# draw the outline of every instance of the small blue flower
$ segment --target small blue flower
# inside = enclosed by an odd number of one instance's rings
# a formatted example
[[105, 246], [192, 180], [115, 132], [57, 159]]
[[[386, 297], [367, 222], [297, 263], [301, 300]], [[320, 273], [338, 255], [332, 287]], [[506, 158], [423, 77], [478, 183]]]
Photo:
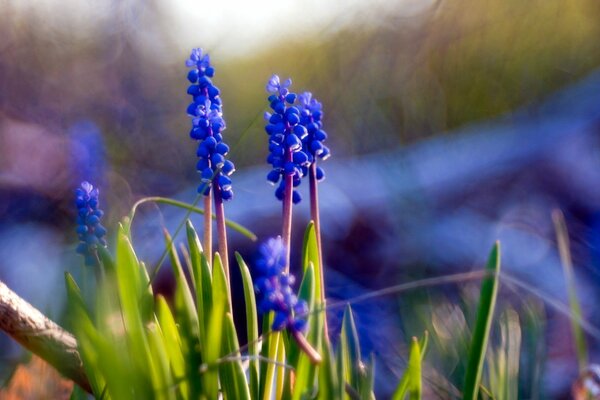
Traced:
[[78, 210], [77, 221], [77, 232], [80, 243], [77, 247], [77, 253], [82, 254], [85, 259], [86, 266], [93, 266], [97, 264], [96, 257], [97, 246], [106, 246], [105, 236], [107, 231], [100, 223], [100, 220], [103, 215], [103, 211], [99, 209], [99, 190], [95, 188], [88, 182], [84, 181], [75, 191], [76, 200], [75, 201]]
[[272, 328], [275, 332], [287, 328], [296, 332], [303, 332], [306, 328], [306, 320], [308, 312], [308, 306], [304, 300], [298, 299], [292, 288], [295, 281], [294, 276], [285, 273], [286, 249], [280, 237], [270, 239], [260, 247], [260, 257], [256, 263], [256, 267], [260, 275], [255, 284], [255, 290], [260, 300], [258, 306], [259, 311], [264, 314], [273, 311], [275, 315]]
[[[327, 134], [322, 128], [322, 116], [323, 118], [322, 104], [312, 97], [312, 93], [308, 92], [304, 92], [297, 97], [301, 107], [300, 123], [306, 130], [307, 134], [302, 140], [302, 149], [308, 156], [311, 164], [318, 158], [325, 161], [330, 155], [330, 149], [322, 143], [327, 139]], [[325, 176], [323, 169], [317, 166], [316, 171], [316, 176], [318, 181], [323, 180]]]
[[210, 64], [209, 54], [204, 54], [202, 49], [192, 49], [190, 57], [186, 62], [186, 66], [191, 68], [188, 74], [188, 79], [191, 84], [186, 92], [193, 97], [193, 102], [187, 107], [187, 113], [192, 119], [192, 128], [190, 132], [190, 137], [199, 142], [197, 153], [198, 158], [197, 169], [201, 176], [201, 184], [197, 190], [205, 195], [209, 195], [213, 184], [218, 185], [223, 199], [228, 200], [234, 197], [229, 177], [235, 170], [234, 164], [225, 158], [229, 151], [229, 147], [223, 142], [222, 131], [227, 127], [222, 112], [222, 103], [220, 97], [220, 90], [213, 84], [211, 79], [214, 75], [214, 69]]
[[[297, 95], [289, 91], [292, 81], [288, 79], [282, 83], [277, 75], [273, 75], [269, 80], [265, 88], [271, 94], [268, 99], [273, 113], [265, 112], [264, 117], [267, 122], [265, 130], [269, 136], [269, 154], [267, 161], [273, 168], [267, 176], [267, 180], [274, 185], [280, 184], [274, 193], [278, 199], [283, 200], [285, 189], [285, 176], [293, 175], [293, 186], [297, 187], [301, 182], [301, 178], [306, 175], [310, 163], [308, 154], [303, 150], [303, 141], [308, 133], [305, 127], [300, 124], [301, 118], [301, 110], [293, 104], [297, 101]], [[301, 202], [301, 195], [294, 189], [292, 197], [294, 203]]]

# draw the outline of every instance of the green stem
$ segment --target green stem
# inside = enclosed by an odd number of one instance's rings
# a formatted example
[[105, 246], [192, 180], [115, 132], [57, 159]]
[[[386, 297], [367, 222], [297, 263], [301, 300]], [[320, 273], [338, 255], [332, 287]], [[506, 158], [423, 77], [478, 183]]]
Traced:
[[[187, 203], [168, 198], [156, 196], [143, 198], [137, 201], [133, 206], [129, 214], [126, 228], [128, 233], [129, 232], [138, 207], [145, 203], [152, 202], [171, 205], [188, 210], [190, 213], [192, 212], [204, 215], [204, 210], [196, 207], [196, 205], [199, 200], [201, 195], [200, 194], [192, 204]], [[255, 234], [247, 228], [237, 223], [230, 220], [226, 220], [225, 223], [228, 227], [243, 235], [253, 241], [258, 240]], [[212, 218], [216, 220], [216, 215], [212, 213]], [[185, 222], [187, 218], [188, 214], [182, 223], [182, 226]]]
[[[314, 226], [317, 243], [318, 258], [319, 266], [319, 276], [321, 288], [320, 294], [321, 296], [320, 300], [321, 304], [325, 305], [325, 295], [324, 272], [324, 268], [322, 254], [322, 246], [320, 224], [320, 219], [318, 195], [318, 184], [316, 176], [316, 159], [311, 165], [309, 171], [310, 208], [311, 212], [311, 216]], [[325, 337], [328, 341], [328, 326], [326, 312], [324, 308], [324, 327]]]

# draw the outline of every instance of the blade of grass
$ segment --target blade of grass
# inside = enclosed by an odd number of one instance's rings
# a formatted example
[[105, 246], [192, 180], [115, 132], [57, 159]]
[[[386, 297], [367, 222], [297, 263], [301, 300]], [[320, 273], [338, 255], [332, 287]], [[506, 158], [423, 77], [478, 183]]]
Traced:
[[245, 300], [247, 327], [248, 353], [250, 357], [249, 366], [249, 377], [250, 393], [254, 399], [258, 398], [259, 382], [259, 367], [257, 357], [259, 354], [258, 329], [258, 321], [254, 288], [250, 272], [246, 264], [239, 253], [236, 252], [235, 255], [242, 277]]
[[[156, 302], [157, 316], [162, 333], [165, 347], [173, 374], [174, 379], [177, 381], [182, 380], [186, 375], [186, 368], [184, 356], [182, 352], [182, 345], [180, 336], [172, 313], [164, 297], [159, 295]], [[190, 389], [187, 382], [184, 380], [178, 385], [178, 389], [182, 398], [186, 399], [190, 398]]]
[[[307, 355], [302, 352], [292, 338], [290, 338], [290, 351], [289, 359], [291, 364], [296, 366], [295, 380], [292, 399], [296, 400], [305, 396], [313, 391], [315, 378], [318, 370], [316, 365], [312, 363]], [[314, 276], [314, 268], [311, 262], [306, 270], [298, 292], [299, 298], [306, 301], [309, 308], [307, 324], [309, 327], [307, 334], [307, 340], [314, 346], [318, 346], [319, 336], [322, 330], [318, 323], [319, 314], [314, 314], [310, 311], [314, 310], [316, 283]]]
[[[401, 379], [392, 397], [393, 400], [404, 400], [407, 393], [410, 394], [410, 399], [413, 400], [420, 399], [421, 395], [421, 384], [422, 375], [421, 371], [424, 352], [415, 336], [412, 339], [409, 355], [409, 361]], [[422, 341], [426, 345], [428, 336], [426, 332]]]
[[[188, 210], [188, 211], [204, 215], [204, 210], [200, 208], [195, 207], [195, 205], [163, 197], [153, 196], [155, 197], [148, 197], [138, 200], [133, 206], [129, 214], [126, 226], [129, 232], [138, 207], [147, 202], [152, 202], [170, 205]], [[251, 240], [256, 242], [257, 238], [255, 234], [247, 228], [237, 223], [230, 220], [226, 220], [226, 226], [241, 234]], [[216, 217], [213, 213], [212, 218], [215, 219]]]
[[239, 345], [235, 329], [233, 318], [228, 312], [225, 317], [225, 323], [223, 327], [223, 333], [224, 337], [222, 353], [227, 356], [219, 366], [219, 372], [222, 382], [221, 386], [224, 393], [224, 399], [250, 400], [250, 393], [243, 367], [240, 360]]
[[490, 254], [486, 268], [487, 271], [493, 272], [493, 275], [487, 276], [482, 279], [478, 310], [470, 348], [463, 392], [464, 400], [477, 400], [483, 368], [495, 306], [497, 296], [500, 267], [500, 243], [496, 242]]
[[350, 305], [346, 305], [342, 322], [342, 327], [340, 339], [340, 347], [339, 351], [341, 351], [344, 371], [344, 380], [352, 386], [355, 390], [359, 390], [358, 384], [359, 380], [359, 370], [362, 364], [358, 336], [352, 312]]
[[571, 320], [571, 324], [576, 352], [578, 361], [579, 371], [581, 372], [588, 366], [588, 357], [587, 346], [585, 336], [581, 327], [577, 322], [582, 316], [581, 308], [577, 293], [576, 283], [574, 278], [573, 265], [570, 250], [568, 230], [566, 224], [563, 213], [559, 210], [554, 210], [552, 214], [556, 235], [559, 252], [568, 293], [569, 305], [572, 313], [575, 318]]

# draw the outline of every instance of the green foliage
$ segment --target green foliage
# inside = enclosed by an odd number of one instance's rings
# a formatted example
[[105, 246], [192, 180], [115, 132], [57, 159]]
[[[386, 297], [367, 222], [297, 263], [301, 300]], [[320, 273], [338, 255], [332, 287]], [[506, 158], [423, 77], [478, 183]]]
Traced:
[[407, 394], [409, 394], [411, 400], [417, 400], [421, 398], [422, 386], [422, 361], [428, 345], [428, 334], [426, 330], [421, 343], [414, 336], [412, 339], [409, 356], [409, 362], [399, 383], [392, 397], [393, 400], [404, 400]]
[[[187, 248], [178, 250], [169, 233], [165, 231], [165, 251], [169, 258], [175, 282], [175, 289], [171, 300], [154, 293], [145, 267], [134, 252], [128, 230], [123, 226], [117, 234], [115, 258], [102, 249], [99, 253], [102, 266], [93, 306], [88, 304], [72, 276], [65, 276], [71, 324], [78, 340], [85, 370], [96, 398], [109, 399], [146, 398], [177, 400], [222, 398], [227, 399], [374, 399], [375, 356], [363, 359], [355, 317], [349, 304], [344, 311], [337, 346], [333, 346], [326, 331], [322, 283], [316, 233], [312, 223], [306, 228], [302, 254], [303, 273], [297, 296], [308, 304], [307, 331], [302, 338], [317, 351], [320, 357], [312, 357], [298, 338], [286, 331], [271, 332], [273, 315], [264, 315], [260, 332], [253, 282], [250, 269], [240, 254], [235, 254], [241, 276], [245, 306], [247, 343], [240, 347], [233, 316], [230, 282], [218, 252], [210, 265], [192, 223], [186, 221]], [[444, 384], [448, 397], [457, 396], [458, 391], [451, 382], [459, 376], [464, 379], [463, 393], [466, 399], [491, 398], [500, 400], [516, 398], [521, 394], [519, 381], [522, 345], [520, 316], [513, 308], [505, 308], [497, 325], [492, 324], [499, 282], [500, 260], [499, 244], [495, 244], [490, 255], [481, 284], [478, 306], [467, 357], [465, 346], [455, 367], [459, 373]], [[409, 348], [407, 365], [393, 395], [393, 400], [417, 400], [423, 398], [424, 356], [430, 346], [428, 330], [419, 340], [413, 336]], [[444, 335], [457, 342], [470, 334], [459, 306], [442, 310], [449, 319], [443, 321], [434, 315], [425, 327], [436, 332], [432, 346], [441, 349], [449, 343]], [[544, 330], [539, 326], [542, 310], [524, 317], [524, 324], [537, 326], [538, 335]], [[539, 385], [539, 362], [530, 368], [532, 379]], [[456, 327], [465, 331], [457, 335], [449, 334]], [[81, 392], [74, 390], [72, 399], [82, 398]], [[536, 340], [525, 336], [526, 347]], [[187, 268], [182, 265], [180, 255], [184, 254]], [[491, 337], [500, 339], [488, 347]]]
[[584, 370], [588, 364], [588, 354], [586, 341], [584, 333], [579, 323], [581, 319], [582, 315], [580, 303], [577, 294], [577, 290], [574, 278], [573, 265], [570, 252], [569, 237], [567, 227], [562, 212], [555, 210], [552, 215], [555, 227], [556, 234], [559, 253], [561, 259], [565, 281], [567, 288], [570, 309], [573, 317], [571, 320], [575, 349], [577, 354], [580, 372]]
[[481, 289], [478, 309], [476, 323], [472, 338], [468, 362], [463, 390], [464, 399], [471, 400], [476, 400], [479, 392], [479, 387], [481, 379], [486, 351], [497, 297], [500, 267], [500, 245], [497, 241], [491, 252], [485, 271], [491, 274], [483, 278], [481, 285]]

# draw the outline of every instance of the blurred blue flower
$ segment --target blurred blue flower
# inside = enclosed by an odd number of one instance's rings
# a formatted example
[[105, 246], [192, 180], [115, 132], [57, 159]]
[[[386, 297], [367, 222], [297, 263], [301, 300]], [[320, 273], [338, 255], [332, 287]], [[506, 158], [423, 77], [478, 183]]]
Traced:
[[103, 211], [99, 209], [99, 190], [95, 188], [88, 182], [84, 180], [79, 188], [75, 189], [76, 201], [75, 200], [78, 211], [77, 220], [77, 232], [80, 243], [77, 247], [77, 253], [82, 254], [85, 259], [86, 266], [93, 266], [97, 264], [96, 257], [97, 246], [106, 246], [106, 239], [105, 241], [106, 229], [100, 224], [100, 220], [103, 215]]
[[[307, 134], [302, 141], [303, 150], [308, 156], [310, 163], [313, 163], [317, 157], [322, 160], [326, 160], [330, 155], [330, 149], [322, 143], [327, 139], [327, 134], [322, 128], [322, 119], [323, 113], [322, 108], [322, 104], [313, 97], [311, 92], [304, 92], [298, 96], [298, 101], [301, 107], [300, 120], [300, 124], [306, 128]], [[318, 181], [323, 180], [325, 176], [323, 169], [317, 166], [316, 171], [316, 176]]]
[[298, 299], [292, 288], [295, 281], [294, 275], [285, 274], [286, 250], [282, 238], [280, 237], [270, 239], [260, 246], [260, 257], [255, 265], [260, 275], [255, 284], [255, 290], [260, 299], [258, 306], [259, 311], [263, 314], [273, 311], [275, 315], [272, 328], [275, 332], [287, 328], [296, 332], [303, 332], [306, 328], [306, 320], [308, 312], [308, 306], [304, 300]]
[[[300, 185], [302, 177], [306, 175], [309, 164], [309, 157], [303, 150], [302, 140], [306, 137], [308, 133], [305, 127], [300, 124], [300, 109], [294, 106], [297, 98], [296, 94], [289, 91], [292, 82], [289, 78], [282, 84], [278, 76], [274, 74], [269, 80], [265, 88], [271, 94], [268, 99], [273, 113], [266, 112], [264, 117], [267, 122], [265, 129], [269, 137], [269, 155], [266, 161], [274, 167], [267, 176], [267, 180], [273, 184], [280, 183], [274, 194], [278, 199], [283, 200], [285, 188], [285, 176], [293, 175], [292, 183], [294, 187]], [[294, 189], [292, 197], [294, 203], [301, 202], [301, 195]]]
[[212, 82], [210, 78], [214, 76], [214, 69], [210, 64], [209, 54], [203, 54], [202, 49], [193, 49], [189, 58], [186, 62], [186, 66], [193, 68], [188, 72], [188, 79], [191, 83], [186, 92], [193, 97], [193, 101], [188, 107], [187, 112], [192, 119], [192, 128], [190, 132], [190, 138], [199, 141], [197, 152], [198, 159], [197, 169], [201, 176], [202, 183], [197, 190], [205, 195], [209, 195], [212, 184], [217, 184], [220, 188], [223, 200], [230, 200], [233, 196], [231, 181], [229, 177], [235, 170], [234, 164], [225, 158], [229, 150], [229, 146], [223, 142], [222, 132], [226, 127], [222, 114], [222, 103], [219, 95], [220, 91]]

